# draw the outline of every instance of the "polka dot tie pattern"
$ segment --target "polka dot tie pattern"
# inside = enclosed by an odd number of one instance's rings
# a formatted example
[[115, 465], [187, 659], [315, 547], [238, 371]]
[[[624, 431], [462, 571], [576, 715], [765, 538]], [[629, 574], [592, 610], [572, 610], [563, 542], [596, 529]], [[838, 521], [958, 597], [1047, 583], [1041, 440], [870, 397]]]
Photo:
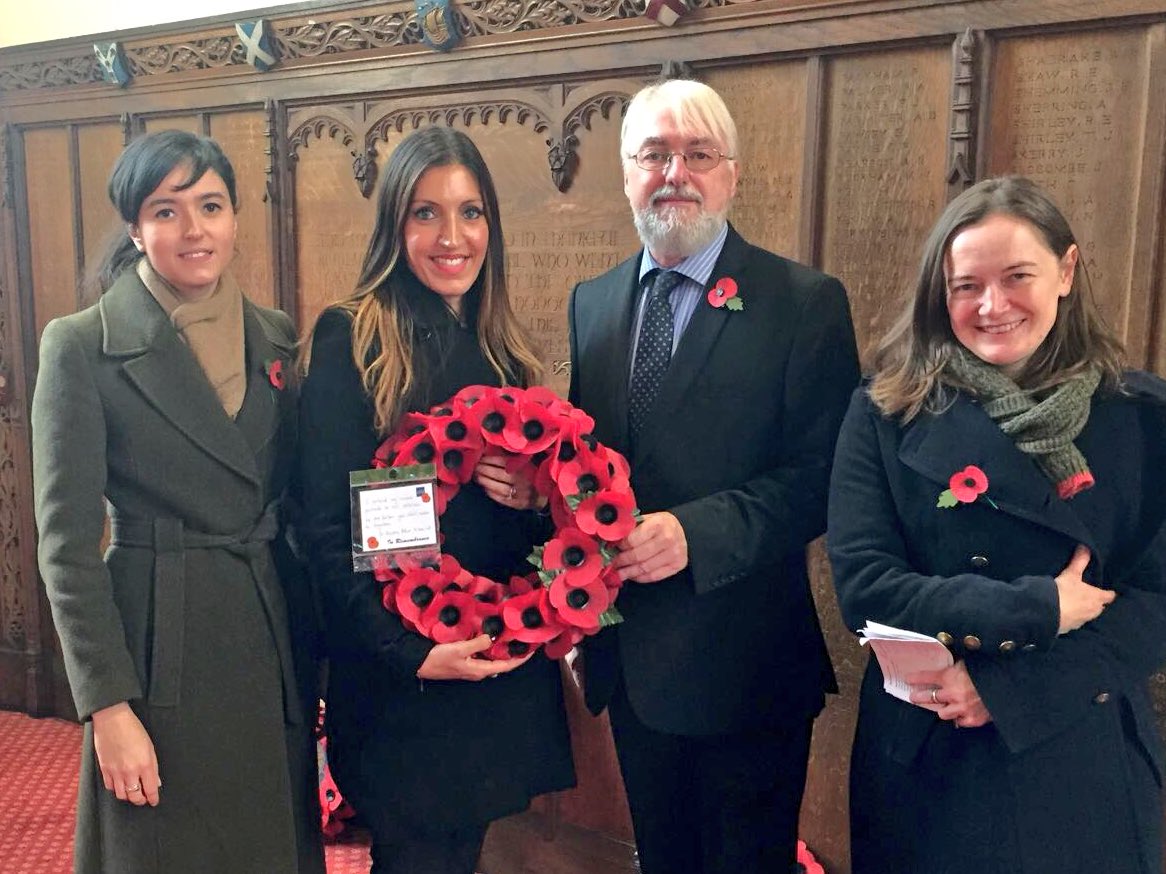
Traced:
[[631, 448], [635, 447], [669, 365], [672, 353], [673, 335], [673, 314], [668, 295], [683, 278], [681, 272], [653, 270], [649, 275], [651, 285], [638, 339], [629, 395], [629, 428]]

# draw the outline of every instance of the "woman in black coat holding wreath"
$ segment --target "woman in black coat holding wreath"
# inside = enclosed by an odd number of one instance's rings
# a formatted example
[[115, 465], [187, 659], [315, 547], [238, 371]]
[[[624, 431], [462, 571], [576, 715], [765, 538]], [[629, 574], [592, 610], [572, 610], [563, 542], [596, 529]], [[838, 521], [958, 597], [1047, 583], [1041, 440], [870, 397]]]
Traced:
[[[306, 510], [304, 543], [323, 605], [330, 663], [327, 714], [330, 761], [338, 786], [373, 831], [373, 874], [472, 874], [490, 821], [525, 809], [533, 795], [573, 786], [574, 779], [558, 664], [541, 654], [494, 662], [473, 657], [491, 646], [486, 634], [465, 642], [437, 644], [408, 629], [382, 605], [380, 586], [371, 573], [352, 572], [348, 473], [371, 468], [375, 450], [408, 411], [427, 411], [470, 384], [531, 386], [542, 370], [509, 305], [503, 268], [503, 240], [495, 188], [482, 157], [467, 135], [435, 126], [406, 137], [391, 154], [379, 188], [377, 217], [355, 294], [322, 314], [312, 335], [301, 402], [301, 472]], [[501, 582], [531, 569], [524, 560], [544, 532], [534, 508], [540, 499], [531, 484], [507, 472], [500, 458], [484, 458], [441, 516], [442, 548], [472, 572]]]
[[837, 445], [830, 496], [828, 545], [843, 616], [852, 629], [872, 620], [937, 637], [953, 651], [953, 667], [910, 675], [910, 704], [884, 692], [878, 663], [872, 659], [863, 683], [851, 775], [852, 868], [855, 874], [1094, 874], [1161, 874], [1162, 762], [1147, 678], [1166, 661], [1166, 385], [1150, 374], [1121, 370], [1121, 345], [1101, 321], [1091, 297], [1081, 252], [1063, 215], [1044, 192], [1028, 180], [1010, 177], [983, 181], [951, 201], [930, 235], [913, 296], [876, 355], [874, 379], [855, 394]]

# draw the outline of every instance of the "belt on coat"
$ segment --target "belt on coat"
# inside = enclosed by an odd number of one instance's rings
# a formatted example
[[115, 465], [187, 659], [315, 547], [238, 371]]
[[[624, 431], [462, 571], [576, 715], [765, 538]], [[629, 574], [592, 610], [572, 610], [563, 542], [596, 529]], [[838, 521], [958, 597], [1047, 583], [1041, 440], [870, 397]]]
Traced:
[[281, 594], [269, 591], [261, 563], [266, 558], [267, 546], [279, 532], [280, 500], [269, 503], [248, 530], [224, 534], [212, 534], [189, 528], [181, 519], [166, 517], [149, 518], [120, 514], [111, 508], [111, 544], [115, 546], [150, 549], [154, 554], [154, 634], [147, 699], [152, 707], [176, 707], [180, 700], [180, 682], [184, 639], [185, 571], [184, 553], [189, 550], [216, 549], [228, 551], [244, 559], [249, 565], [272, 632], [280, 664], [286, 717], [290, 722], [299, 723], [302, 719], [285, 610], [276, 610]]

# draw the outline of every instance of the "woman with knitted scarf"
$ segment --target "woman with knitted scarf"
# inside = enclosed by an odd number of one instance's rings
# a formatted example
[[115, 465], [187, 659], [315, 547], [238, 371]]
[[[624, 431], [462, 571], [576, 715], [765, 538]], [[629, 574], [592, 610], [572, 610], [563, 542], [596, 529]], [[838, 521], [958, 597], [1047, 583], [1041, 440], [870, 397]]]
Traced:
[[1149, 874], [1161, 873], [1161, 756], [1146, 680], [1166, 659], [1166, 383], [1149, 374], [1121, 370], [1121, 344], [1101, 321], [1089, 289], [1084, 259], [1063, 215], [1044, 192], [1028, 180], [1010, 177], [982, 181], [949, 203], [926, 243], [918, 278], [905, 311], [876, 349], [873, 378], [855, 394], [841, 432], [832, 475], [828, 538], [835, 583], [844, 619], [854, 629], [870, 620], [935, 636], [953, 651], [953, 667], [910, 675], [910, 704], [885, 693], [879, 665], [872, 658], [864, 678], [851, 769], [852, 858], [854, 874], [1095, 872]]

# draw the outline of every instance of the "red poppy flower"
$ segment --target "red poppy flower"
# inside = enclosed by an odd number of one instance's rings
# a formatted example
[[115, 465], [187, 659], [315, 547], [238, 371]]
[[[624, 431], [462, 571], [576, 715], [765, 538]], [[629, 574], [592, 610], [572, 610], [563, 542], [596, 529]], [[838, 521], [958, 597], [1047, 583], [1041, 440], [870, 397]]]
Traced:
[[528, 576], [519, 576], [515, 575], [510, 578], [508, 586], [511, 595], [519, 595], [526, 594], [540, 587], [537, 575], [533, 574]]
[[550, 603], [564, 623], [591, 631], [597, 631], [600, 625], [599, 617], [610, 605], [610, 595], [603, 582], [596, 578], [582, 584], [577, 580], [572, 580], [568, 575], [564, 574], [555, 578], [550, 585], [548, 598]]
[[596, 453], [586, 452], [575, 456], [570, 461], [560, 464], [555, 479], [559, 490], [566, 496], [592, 493], [607, 489], [611, 483], [611, 471], [605, 458]]
[[515, 639], [534, 644], [540, 644], [551, 639], [561, 632], [564, 626], [550, 606], [547, 589], [539, 588], [525, 594], [511, 598], [504, 602], [502, 615], [507, 628], [512, 631]]
[[523, 400], [516, 405], [518, 416], [506, 420], [502, 433], [502, 445], [512, 452], [530, 455], [545, 450], [554, 443], [560, 430], [559, 417], [543, 405]]
[[718, 280], [710, 290], [707, 295], [707, 299], [710, 305], [719, 308], [724, 306], [730, 298], [735, 297], [738, 292], [738, 287], [736, 282], [732, 278], [726, 277]]
[[494, 660], [504, 660], [521, 657], [528, 654], [534, 648], [533, 644], [516, 638], [513, 631], [507, 627], [494, 641], [490, 647], [484, 653], [487, 659]]
[[623, 583], [617, 570], [614, 565], [608, 565], [600, 576], [600, 580], [608, 590], [610, 594], [610, 600], [614, 601], [616, 592], [622, 587]]
[[502, 636], [506, 629], [502, 614], [502, 603], [476, 601], [474, 615], [474, 636], [484, 633], [489, 635], [495, 642]]
[[405, 573], [395, 588], [393, 603], [398, 614], [409, 621], [415, 626], [419, 626], [422, 613], [432, 602], [444, 586], [445, 580], [439, 572], [430, 568], [418, 568]]
[[568, 405], [552, 390], [544, 386], [536, 386], [524, 389], [524, 397], [526, 401], [538, 404], [550, 410], [557, 415]]
[[462, 589], [481, 603], [486, 604], [500, 604], [505, 590], [504, 586], [486, 577], [471, 575], [469, 582]]
[[608, 542], [616, 543], [624, 539], [635, 528], [634, 509], [634, 500], [629, 492], [606, 489], [583, 499], [575, 509], [575, 521], [578, 528], [587, 533], [592, 534]]
[[399, 466], [421, 464], [435, 464], [437, 457], [437, 449], [431, 434], [426, 430], [412, 436], [399, 445], [395, 456], [392, 461], [392, 466]]
[[277, 390], [282, 391], [286, 386], [286, 379], [284, 369], [284, 361], [281, 359], [273, 359], [265, 363], [265, 371], [271, 385]]
[[515, 394], [497, 390], [493, 390], [482, 395], [472, 408], [474, 416], [480, 424], [482, 438], [488, 444], [506, 448], [506, 443], [503, 434], [508, 427], [512, 430], [520, 427], [519, 413], [515, 400]]
[[477, 602], [471, 595], [452, 589], [437, 594], [422, 613], [417, 627], [438, 643], [444, 643], [468, 640], [473, 636], [476, 630]]
[[985, 473], [977, 466], [969, 465], [962, 470], [952, 475], [949, 482], [949, 488], [956, 499], [962, 503], [969, 503], [973, 502], [988, 489], [988, 479]]
[[577, 529], [570, 528], [558, 531], [555, 537], [546, 544], [542, 557], [542, 569], [547, 572], [559, 573], [563, 576], [569, 577], [572, 585], [581, 585], [597, 579], [603, 568], [602, 558], [595, 540], [590, 536]]

